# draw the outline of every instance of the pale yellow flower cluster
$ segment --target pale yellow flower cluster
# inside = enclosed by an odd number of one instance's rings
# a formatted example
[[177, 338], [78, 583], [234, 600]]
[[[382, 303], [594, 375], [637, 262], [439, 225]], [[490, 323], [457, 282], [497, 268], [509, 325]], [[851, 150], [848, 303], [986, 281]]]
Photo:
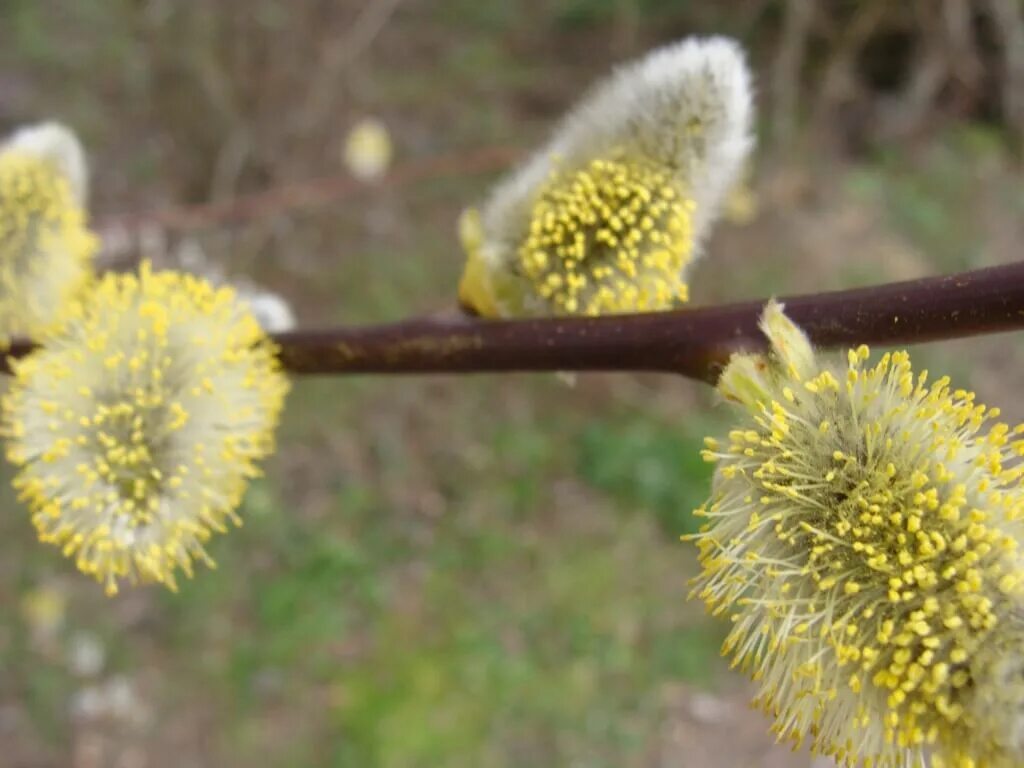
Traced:
[[712, 498], [698, 513], [709, 520], [696, 539], [703, 569], [694, 591], [715, 614], [728, 616], [733, 626], [722, 651], [760, 684], [759, 702], [774, 720], [778, 735], [835, 757], [842, 765], [909, 768], [921, 765], [1008, 768], [1024, 762], [1024, 492], [1021, 487], [1024, 424], [1011, 429], [969, 392], [952, 388], [947, 377], [929, 383], [926, 371], [915, 375], [906, 352], [888, 353], [871, 366], [867, 347], [851, 350], [845, 363], [818, 356], [776, 303], [767, 306], [762, 327], [773, 345], [770, 355], [736, 355], [720, 378], [719, 391], [737, 406], [737, 423], [724, 442], [708, 439], [705, 457], [717, 464]]
[[85, 159], [73, 134], [60, 126], [48, 125], [20, 132], [0, 150], [0, 337], [27, 336], [39, 346], [29, 355], [11, 363], [13, 379], [3, 402], [2, 427], [7, 457], [19, 470], [13, 484], [29, 507], [41, 540], [55, 545], [114, 594], [121, 583], [158, 582], [175, 589], [178, 570], [190, 576], [195, 559], [211, 563], [203, 543], [233, 521], [248, 479], [258, 474], [256, 463], [272, 451], [274, 430], [288, 386], [276, 358], [274, 346], [232, 288], [215, 288], [207, 281], [175, 272], [155, 272], [145, 263], [137, 274], [94, 276], [92, 262], [98, 239], [87, 229], [84, 210]]
[[71, 180], [54, 163], [18, 143], [0, 147], [0, 342], [6, 345], [13, 336], [36, 336], [52, 325], [60, 308], [86, 287], [92, 275], [92, 261], [98, 242], [87, 226], [85, 213], [74, 194]]
[[462, 305], [485, 317], [612, 314], [668, 309], [688, 300], [687, 270], [698, 255], [738, 176], [753, 142], [750, 133], [752, 106], [750, 78], [741, 49], [731, 39], [688, 39], [665, 47], [623, 67], [596, 88], [562, 121], [545, 147], [498, 185], [481, 208], [468, 210], [459, 229], [467, 259], [459, 291]]

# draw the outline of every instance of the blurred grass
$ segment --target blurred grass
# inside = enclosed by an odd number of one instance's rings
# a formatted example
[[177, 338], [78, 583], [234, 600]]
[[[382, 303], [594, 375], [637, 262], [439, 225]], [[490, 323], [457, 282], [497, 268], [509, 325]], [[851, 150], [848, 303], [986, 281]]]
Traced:
[[[684, 600], [695, 554], [677, 538], [695, 528], [691, 512], [707, 495], [711, 468], [698, 458], [703, 436], [721, 432], [727, 415], [701, 386], [664, 377], [585, 376], [572, 388], [553, 376], [297, 381], [280, 434], [280, 450], [244, 499], [244, 528], [211, 542], [218, 569], [200, 572], [175, 595], [148, 587], [109, 601], [56, 552], [36, 544], [26, 516], [3, 481], [0, 538], [0, 745], [15, 765], [64, 766], [101, 732], [107, 763], [139, 743], [153, 766], [649, 766], [674, 725], [673, 691], [735, 687], [716, 655], [724, 629]], [[556, 112], [606, 65], [615, 25], [639, 15], [655, 29], [635, 45], [654, 42], [670, 3], [556, 0], [517, 6], [454, 0], [398, 14], [367, 59], [346, 74], [328, 122], [315, 136], [289, 136], [285, 127], [311, 76], [299, 50], [273, 42], [343, 31], [353, 15], [328, 3], [304, 3], [307, 17], [274, 14], [277, 2], [258, 0], [245, 20], [169, 4], [38, 3], [16, 0], [0, 11], [0, 59], [30, 87], [17, 116], [56, 115], [83, 126], [97, 160], [98, 205], [107, 213], [139, 208], [141, 200], [201, 200], [223, 146], [238, 130], [256, 147], [232, 191], [240, 192], [334, 168], [337, 141], [351, 118], [371, 110], [391, 125], [401, 157], [498, 142], [529, 146]], [[763, 213], [748, 229], [723, 225], [694, 283], [697, 302], [866, 283], [1005, 260], [1019, 244], [1024, 195], [996, 136], [983, 128], [963, 128], [910, 153], [891, 152], [834, 168], [786, 167], [756, 187]], [[450, 305], [460, 265], [453, 232], [458, 209], [482, 195], [489, 178], [439, 179], [403, 190], [375, 189], [343, 206], [200, 236], [212, 259], [281, 288], [305, 322], [371, 322]], [[1019, 370], [1020, 346], [996, 341], [932, 347], [920, 357], [1013, 408], [1010, 371]], [[76, 697], [100, 678], [121, 674], [132, 680], [151, 718], [128, 729], [75, 713]], [[66, 615], [46, 638], [22, 608], [23, 596], [41, 587], [67, 597]], [[87, 629], [107, 650], [104, 671], [83, 676], [69, 661], [73, 634]], [[270, 57], [259, 72], [247, 71], [237, 37], [251, 35]], [[233, 114], [212, 111], [204, 77], [221, 87]], [[183, 22], [209, 25], [205, 35], [181, 36]]]
[[[711, 466], [702, 460], [699, 451], [702, 446], [702, 433], [690, 422], [683, 428], [677, 425], [625, 416], [613, 421], [591, 424], [581, 435], [578, 474], [593, 487], [608, 494], [625, 508], [635, 510], [642, 514], [654, 514], [668, 535], [694, 533], [699, 526], [691, 511], [704, 499], [711, 480]], [[718, 430], [706, 419], [710, 431]]]

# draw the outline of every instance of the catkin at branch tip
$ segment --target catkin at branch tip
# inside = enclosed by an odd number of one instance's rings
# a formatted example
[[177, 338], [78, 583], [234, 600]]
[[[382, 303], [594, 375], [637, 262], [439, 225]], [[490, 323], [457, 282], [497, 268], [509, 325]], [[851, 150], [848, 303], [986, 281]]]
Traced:
[[175, 272], [154, 272], [144, 263], [139, 275], [107, 274], [92, 291], [69, 307], [61, 324], [42, 337], [43, 346], [13, 364], [14, 380], [3, 402], [3, 430], [9, 459], [19, 470], [13, 484], [30, 509], [41, 540], [55, 545], [114, 594], [122, 583], [158, 582], [175, 589], [177, 571], [190, 576], [194, 560], [212, 563], [204, 545], [212, 534], [239, 520], [236, 511], [249, 478], [258, 474], [257, 462], [273, 451], [273, 431], [288, 387], [271, 342], [233, 290], [214, 287], [204, 280]]

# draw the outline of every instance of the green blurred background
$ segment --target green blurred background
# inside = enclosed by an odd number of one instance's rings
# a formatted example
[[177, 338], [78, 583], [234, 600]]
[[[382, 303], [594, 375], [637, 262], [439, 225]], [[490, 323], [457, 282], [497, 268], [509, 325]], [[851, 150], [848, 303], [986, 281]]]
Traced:
[[[704, 434], [721, 432], [728, 417], [706, 387], [666, 376], [587, 375], [570, 386], [553, 375], [323, 379], [297, 381], [280, 432], [280, 449], [244, 500], [244, 527], [212, 542], [217, 570], [202, 571], [177, 594], [144, 587], [109, 600], [54, 550], [37, 545], [27, 514], [5, 489], [0, 502], [0, 765], [27, 767], [440, 766], [809, 766], [813, 758], [773, 745], [764, 718], [747, 707], [750, 688], [717, 657], [724, 628], [685, 600], [695, 552], [678, 537], [694, 528], [690, 512], [708, 493], [709, 471], [696, 454]], [[865, 284], [1011, 261], [1024, 241], [1024, 199], [1019, 150], [1024, 117], [1024, 6], [1015, 0], [886, 2], [585, 0], [0, 0], [0, 129], [55, 116], [79, 130], [93, 158], [92, 213], [107, 235], [110, 261], [144, 255], [169, 265], [203, 258], [232, 279], [249, 278], [286, 296], [304, 325], [381, 321], [450, 308], [461, 263], [453, 222], [497, 177], [468, 160], [479, 148], [529, 149], [594, 78], [654, 45], [694, 33], [726, 33], [746, 41], [758, 84], [760, 147], [747, 184], [735, 197], [694, 277], [695, 303]], [[381, 120], [391, 134], [395, 170], [445, 155], [444, 172], [406, 183], [349, 184], [337, 201], [205, 225], [165, 223], [168, 207], [222, 201], [344, 171], [342, 148], [350, 128], [366, 116]], [[922, 348], [918, 358], [1020, 419], [1021, 341], [1008, 336]]]

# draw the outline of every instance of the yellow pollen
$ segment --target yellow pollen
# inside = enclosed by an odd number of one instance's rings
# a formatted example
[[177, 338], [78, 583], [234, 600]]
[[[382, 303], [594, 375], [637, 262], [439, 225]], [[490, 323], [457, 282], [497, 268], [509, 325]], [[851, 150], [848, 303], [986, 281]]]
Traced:
[[574, 174], [555, 172], [534, 203], [529, 234], [518, 250], [518, 269], [539, 297], [557, 313], [590, 315], [649, 311], [669, 308], [689, 298], [683, 272], [692, 255], [691, 207], [668, 173], [646, 162], [617, 157], [613, 159], [596, 159]]

